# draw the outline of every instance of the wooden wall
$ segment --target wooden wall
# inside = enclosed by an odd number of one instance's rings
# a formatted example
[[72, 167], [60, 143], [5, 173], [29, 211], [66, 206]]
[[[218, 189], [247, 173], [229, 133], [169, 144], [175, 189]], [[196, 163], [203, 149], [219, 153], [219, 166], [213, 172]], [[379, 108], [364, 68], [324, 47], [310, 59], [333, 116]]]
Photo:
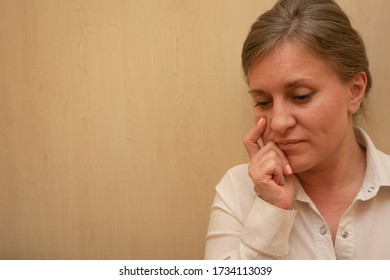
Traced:
[[[252, 125], [251, 107], [240, 67], [241, 47], [250, 25], [260, 13], [271, 7], [275, 1], [239, 0], [0, 0], [0, 259], [199, 259], [203, 257], [204, 239], [207, 229], [209, 209], [214, 195], [214, 186], [229, 167], [248, 160], [241, 140]], [[380, 148], [390, 153], [388, 116], [390, 79], [389, 37], [387, 31], [390, 1], [345, 0], [339, 2], [353, 18], [354, 25], [362, 32], [369, 50], [375, 84], [371, 99], [369, 130]]]

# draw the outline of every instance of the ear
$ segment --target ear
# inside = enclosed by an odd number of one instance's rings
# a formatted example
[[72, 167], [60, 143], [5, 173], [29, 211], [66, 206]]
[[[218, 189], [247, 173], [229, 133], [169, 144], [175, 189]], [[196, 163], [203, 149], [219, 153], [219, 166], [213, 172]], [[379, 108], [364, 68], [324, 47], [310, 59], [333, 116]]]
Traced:
[[355, 114], [359, 109], [363, 99], [364, 98], [367, 84], [367, 76], [365, 72], [361, 72], [355, 75], [355, 76], [350, 83], [350, 90], [349, 107], [349, 111], [351, 114]]

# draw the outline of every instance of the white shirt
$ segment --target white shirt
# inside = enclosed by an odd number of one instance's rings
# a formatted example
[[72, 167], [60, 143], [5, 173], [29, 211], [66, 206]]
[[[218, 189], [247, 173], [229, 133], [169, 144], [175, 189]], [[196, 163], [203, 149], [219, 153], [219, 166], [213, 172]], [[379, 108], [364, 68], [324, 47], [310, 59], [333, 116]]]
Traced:
[[359, 144], [366, 148], [367, 161], [365, 177], [360, 190], [353, 202], [341, 218], [338, 228], [334, 246], [327, 224], [297, 179], [297, 191], [292, 210], [285, 210], [272, 206], [257, 196], [253, 188], [253, 183], [248, 175], [248, 164], [236, 166], [228, 171], [216, 187], [216, 195], [212, 206], [206, 242], [205, 259], [390, 259], [390, 156], [376, 149], [374, 145], [366, 133], [360, 129], [356, 129], [356, 133]]

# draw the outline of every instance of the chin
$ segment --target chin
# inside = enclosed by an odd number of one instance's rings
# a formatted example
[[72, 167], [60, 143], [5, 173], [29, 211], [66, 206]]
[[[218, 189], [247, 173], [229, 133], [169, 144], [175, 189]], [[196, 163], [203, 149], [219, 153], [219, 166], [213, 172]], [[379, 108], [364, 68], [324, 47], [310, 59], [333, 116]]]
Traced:
[[314, 162], [307, 159], [303, 159], [300, 157], [288, 157], [289, 159], [289, 161], [293, 171], [293, 173], [297, 174], [303, 172], [310, 170], [313, 167], [312, 162]]

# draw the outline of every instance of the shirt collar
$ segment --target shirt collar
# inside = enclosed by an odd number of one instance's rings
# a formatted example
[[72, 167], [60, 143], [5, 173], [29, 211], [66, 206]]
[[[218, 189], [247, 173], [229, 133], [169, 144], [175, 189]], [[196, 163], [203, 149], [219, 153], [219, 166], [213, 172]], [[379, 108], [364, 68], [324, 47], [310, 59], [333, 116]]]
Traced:
[[364, 178], [361, 189], [357, 196], [357, 199], [367, 200], [375, 196], [381, 187], [390, 187], [390, 157], [379, 150], [378, 151], [368, 135], [360, 128], [356, 128], [355, 133], [359, 144], [366, 149], [366, 162], [367, 160], [366, 170]]
[[[381, 187], [390, 187], [390, 156], [385, 154], [381, 151], [377, 150], [375, 146], [368, 135], [360, 128], [355, 128], [355, 133], [357, 140], [359, 144], [366, 149], [366, 162], [367, 160], [366, 170], [363, 182], [360, 190], [357, 195], [356, 199], [367, 200], [375, 196]], [[297, 190], [296, 199], [300, 201], [307, 202], [311, 201], [309, 197], [308, 197], [298, 179], [296, 177], [296, 188]]]

